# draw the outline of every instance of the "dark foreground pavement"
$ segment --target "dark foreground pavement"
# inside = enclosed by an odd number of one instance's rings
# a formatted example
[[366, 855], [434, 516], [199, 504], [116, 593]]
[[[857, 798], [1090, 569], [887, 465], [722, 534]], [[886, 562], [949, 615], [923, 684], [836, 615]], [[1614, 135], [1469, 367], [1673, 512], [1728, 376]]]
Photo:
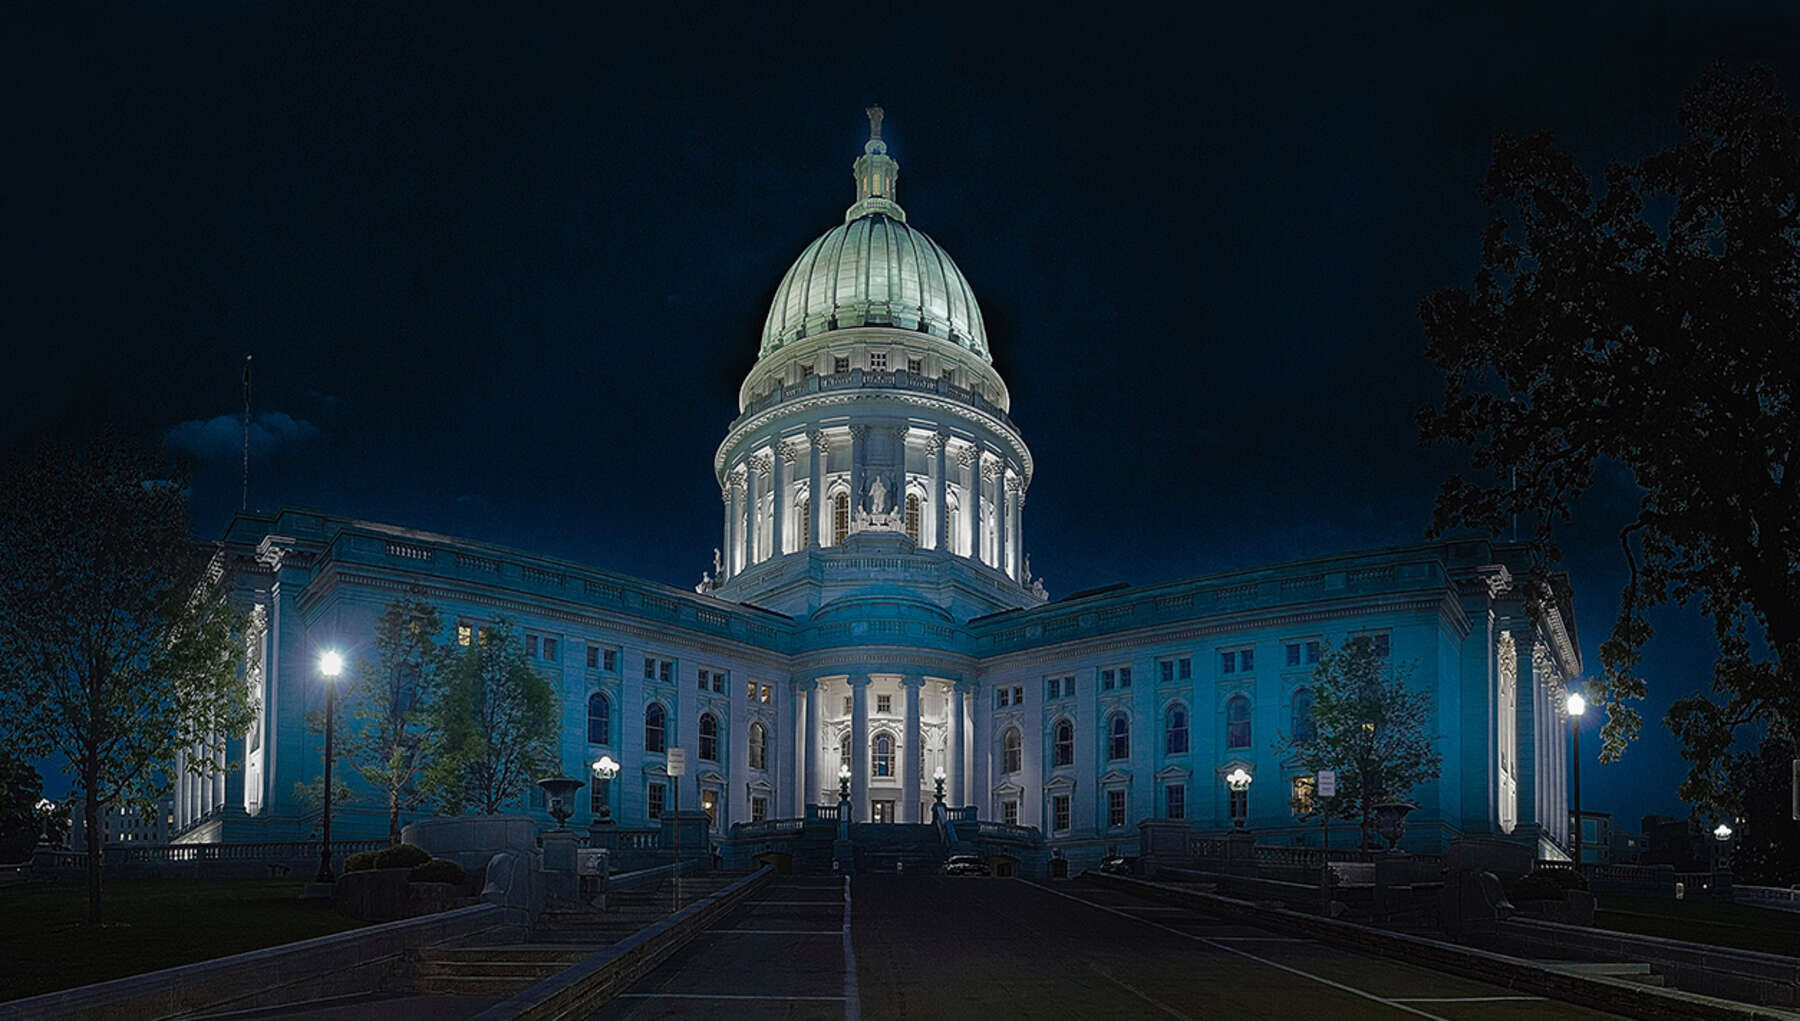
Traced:
[[820, 878], [779, 879], [596, 1016], [608, 1019], [695, 1018], [795, 1019], [1050, 1018], [1434, 1018], [1450, 1021], [1544, 1018], [1595, 1019], [1612, 1015], [1232, 922], [1075, 881], [1037, 884], [1019, 880], [878, 875], [857, 878], [846, 897], [843, 881]]

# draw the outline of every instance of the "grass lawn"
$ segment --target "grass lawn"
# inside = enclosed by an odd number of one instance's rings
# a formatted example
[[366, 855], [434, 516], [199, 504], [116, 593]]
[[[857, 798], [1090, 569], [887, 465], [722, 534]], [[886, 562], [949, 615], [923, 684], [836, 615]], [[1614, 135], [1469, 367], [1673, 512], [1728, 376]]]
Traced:
[[86, 888], [83, 882], [40, 882], [0, 888], [0, 1001], [192, 963], [355, 928], [364, 924], [326, 907], [299, 901], [303, 880], [240, 880], [107, 880], [103, 890], [104, 926], [97, 930], [85, 927]]
[[1596, 926], [1611, 930], [1791, 956], [1800, 955], [1800, 913], [1707, 899], [1681, 900], [1646, 896], [1602, 895], [1597, 898]]

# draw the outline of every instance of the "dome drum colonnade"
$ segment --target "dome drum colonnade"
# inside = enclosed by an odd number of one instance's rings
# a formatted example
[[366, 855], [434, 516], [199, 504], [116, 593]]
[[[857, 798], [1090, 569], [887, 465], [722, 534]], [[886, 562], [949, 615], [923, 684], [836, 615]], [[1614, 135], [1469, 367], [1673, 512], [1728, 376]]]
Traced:
[[712, 583], [723, 586], [770, 558], [841, 544], [850, 533], [868, 528], [903, 531], [919, 548], [973, 559], [1028, 587], [1021, 534], [1022, 511], [1032, 472], [1031, 454], [1007, 416], [1011, 398], [993, 367], [978, 306], [962, 271], [932, 239], [910, 227], [893, 196], [898, 167], [880, 138], [880, 108], [870, 108], [871, 136], [854, 167], [858, 196], [842, 223], [808, 246], [779, 285], [764, 328], [759, 358], [740, 391], [740, 413], [714, 459], [723, 508], [723, 540]]

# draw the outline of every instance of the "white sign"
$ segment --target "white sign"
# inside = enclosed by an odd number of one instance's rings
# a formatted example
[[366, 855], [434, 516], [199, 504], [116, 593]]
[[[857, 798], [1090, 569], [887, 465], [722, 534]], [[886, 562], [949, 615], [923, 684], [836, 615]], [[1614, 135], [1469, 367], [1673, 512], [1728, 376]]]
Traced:
[[685, 749], [680, 747], [668, 747], [666, 755], [666, 771], [669, 776], [678, 777], [685, 775], [687, 760]]
[[1335, 797], [1335, 770], [1321, 770], [1317, 775], [1317, 793], [1319, 797], [1326, 798]]

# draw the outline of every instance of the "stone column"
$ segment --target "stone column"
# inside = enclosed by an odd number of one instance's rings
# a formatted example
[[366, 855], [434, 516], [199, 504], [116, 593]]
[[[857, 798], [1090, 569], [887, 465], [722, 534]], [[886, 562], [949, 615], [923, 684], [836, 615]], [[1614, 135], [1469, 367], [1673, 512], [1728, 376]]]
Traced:
[[1007, 472], [1002, 477], [1004, 504], [999, 522], [1002, 538], [997, 551], [1000, 569], [1018, 581], [1016, 566], [1017, 558], [1017, 535], [1016, 530], [1019, 481], [1017, 475]]
[[[1004, 498], [1000, 485], [1003, 472], [1003, 464], [996, 459], [984, 461], [982, 474], [986, 483], [984, 490], [991, 492], [993, 509], [990, 516], [994, 526], [993, 531], [996, 544], [990, 561], [984, 554], [982, 560], [990, 566], [1002, 569], [1004, 552], [1001, 547], [1004, 537], [1001, 531], [1004, 506]], [[984, 544], [988, 536], [988, 529], [984, 526], [981, 531]]]
[[178, 779], [174, 787], [176, 815], [176, 825], [178, 829], [185, 827], [189, 817], [186, 782], [186, 752], [177, 749], [175, 764]]
[[747, 459], [746, 504], [746, 563], [754, 564], [766, 559], [769, 551], [760, 540], [760, 510], [762, 487], [772, 468], [773, 457], [765, 453], [759, 453]]
[[819, 791], [818, 766], [821, 758], [820, 745], [820, 700], [819, 685], [816, 680], [809, 679], [801, 682], [805, 693], [805, 718], [802, 743], [803, 748], [800, 785], [801, 789], [799, 811], [803, 816], [805, 807]]
[[852, 520], [861, 508], [864, 496], [865, 474], [865, 462], [867, 451], [868, 425], [851, 425], [850, 429], [851, 435], [851, 456], [850, 505]]
[[982, 467], [979, 446], [969, 446], [959, 453], [958, 465], [968, 470], [967, 507], [963, 510], [967, 525], [965, 531], [970, 559], [981, 560], [980, 529], [980, 508], [982, 485]]
[[905, 821], [917, 823], [927, 821], [920, 816], [921, 762], [920, 690], [924, 682], [922, 677], [910, 676], [902, 679], [905, 700], [903, 774], [902, 794], [905, 809], [899, 818]]
[[967, 804], [966, 706], [965, 691], [962, 682], [953, 683], [948, 696], [950, 708], [949, 719], [949, 754], [950, 764], [948, 770], [947, 795], [952, 807], [960, 807]]
[[992, 786], [990, 779], [992, 750], [991, 717], [991, 699], [985, 697], [978, 683], [971, 683], [969, 693], [972, 697], [972, 726], [969, 736], [970, 767], [967, 793], [969, 802], [978, 806], [978, 817], [988, 818], [996, 809], [991, 802]]
[[862, 821], [868, 810], [869, 769], [868, 738], [868, 707], [867, 690], [871, 680], [867, 675], [854, 675], [848, 680], [852, 693], [851, 767], [852, 772], [851, 793], [854, 821]]
[[1008, 479], [1010, 552], [1008, 563], [1008, 574], [1022, 585], [1028, 582], [1023, 572], [1022, 511], [1025, 504], [1025, 491], [1022, 477], [1015, 475]]
[[721, 489], [721, 499], [723, 507], [724, 523], [722, 534], [722, 547], [723, 553], [716, 581], [722, 583], [734, 574], [734, 520], [731, 485], [728, 481]]
[[733, 470], [728, 479], [731, 496], [731, 517], [733, 524], [730, 549], [727, 554], [727, 560], [733, 563], [733, 576], [750, 566], [747, 548], [745, 526], [746, 508], [745, 490], [747, 482], [745, 469], [742, 465]]
[[789, 441], [783, 440], [777, 444], [773, 467], [774, 471], [774, 490], [771, 555], [780, 556], [790, 551], [786, 532], [791, 517], [792, 483], [793, 466], [798, 458], [798, 448]]
[[807, 432], [810, 443], [810, 484], [809, 501], [810, 525], [809, 548], [816, 549], [824, 545], [822, 537], [825, 533], [824, 525], [828, 519], [824, 474], [829, 448], [829, 443], [822, 429]]
[[932, 538], [929, 548], [941, 551], [947, 549], [946, 537], [948, 520], [947, 510], [946, 450], [948, 438], [946, 433], [941, 431], [933, 434], [928, 440], [925, 449], [928, 459], [928, 466], [931, 476], [932, 519], [933, 523]]

